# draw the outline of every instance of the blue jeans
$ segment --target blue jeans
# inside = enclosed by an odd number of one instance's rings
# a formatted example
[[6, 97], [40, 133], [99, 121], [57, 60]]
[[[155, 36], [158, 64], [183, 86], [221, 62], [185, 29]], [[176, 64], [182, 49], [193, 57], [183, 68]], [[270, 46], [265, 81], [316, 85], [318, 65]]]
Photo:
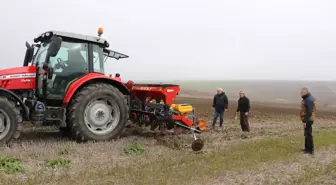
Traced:
[[220, 127], [224, 126], [223, 125], [224, 119], [223, 120], [224, 114], [224, 110], [222, 111], [218, 111], [220, 112], [215, 111], [213, 121], [213, 125], [211, 126], [215, 127], [217, 121], [218, 115], [220, 119]]

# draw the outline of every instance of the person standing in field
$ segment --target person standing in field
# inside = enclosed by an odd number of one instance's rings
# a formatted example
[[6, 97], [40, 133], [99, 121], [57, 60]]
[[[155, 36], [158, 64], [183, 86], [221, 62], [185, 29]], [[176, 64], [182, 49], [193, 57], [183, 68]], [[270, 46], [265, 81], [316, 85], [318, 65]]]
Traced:
[[301, 91], [301, 95], [302, 99], [301, 106], [300, 116], [303, 126], [304, 130], [305, 142], [305, 147], [302, 151], [307, 154], [314, 154], [314, 147], [312, 131], [312, 126], [314, 122], [315, 118], [316, 110], [316, 100], [311, 94], [308, 90], [307, 88], [302, 88]]
[[221, 88], [219, 88], [217, 89], [217, 93], [214, 97], [213, 102], [214, 113], [213, 124], [212, 126], [214, 130], [217, 120], [218, 116], [220, 119], [220, 128], [223, 129], [224, 119], [224, 111], [227, 111], [228, 107], [228, 99], [227, 97]]
[[242, 91], [240, 91], [239, 94], [238, 107], [237, 107], [235, 119], [237, 119], [237, 115], [239, 112], [240, 116], [240, 124], [243, 132], [249, 132], [250, 130], [248, 118], [250, 109], [250, 100], [246, 97], [244, 92]]

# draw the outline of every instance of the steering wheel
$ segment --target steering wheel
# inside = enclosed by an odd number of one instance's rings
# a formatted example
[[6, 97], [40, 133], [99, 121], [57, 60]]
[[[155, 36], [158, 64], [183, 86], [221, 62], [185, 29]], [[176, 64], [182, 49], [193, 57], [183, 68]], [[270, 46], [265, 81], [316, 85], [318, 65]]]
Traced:
[[66, 67], [65, 63], [61, 58], [57, 58], [57, 63], [55, 64], [55, 68], [58, 69]]
[[65, 62], [60, 58], [57, 58], [57, 63], [63, 66], [65, 66]]

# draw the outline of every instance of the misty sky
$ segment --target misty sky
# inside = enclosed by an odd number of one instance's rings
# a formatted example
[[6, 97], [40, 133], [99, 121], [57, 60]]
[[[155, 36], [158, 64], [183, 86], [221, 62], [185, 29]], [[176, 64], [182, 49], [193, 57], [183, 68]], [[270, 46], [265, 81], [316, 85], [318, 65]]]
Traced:
[[112, 59], [106, 62], [106, 73], [121, 73], [123, 79], [160, 79], [165, 80], [188, 79], [216, 79], [220, 80], [241, 79], [326, 80], [336, 80], [335, 66], [336, 54], [336, 1], [330, 0], [161, 0], [102, 0], [98, 1], [86, 0], [58, 0], [54, 1], [44, 0], [5, 0], [0, 7], [0, 14], [2, 42], [1, 51], [2, 60], [0, 68], [22, 66], [25, 50], [25, 41], [32, 43], [33, 38], [44, 31], [55, 30], [74, 32], [90, 35], [96, 35], [98, 26], [104, 27], [104, 37], [109, 40], [111, 49], [127, 54], [131, 58], [117, 61]]

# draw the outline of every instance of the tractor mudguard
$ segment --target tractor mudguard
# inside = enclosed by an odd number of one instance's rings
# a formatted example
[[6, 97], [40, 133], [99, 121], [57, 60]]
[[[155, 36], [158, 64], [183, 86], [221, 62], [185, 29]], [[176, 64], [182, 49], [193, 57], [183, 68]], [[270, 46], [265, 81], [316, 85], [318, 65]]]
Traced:
[[111, 78], [102, 74], [96, 73], [89, 73], [73, 82], [69, 87], [64, 97], [63, 102], [65, 104], [69, 103], [73, 95], [81, 88], [88, 84], [93, 83], [101, 82], [113, 85], [114, 86], [122, 93], [125, 95], [130, 95], [130, 90], [121, 82], [114, 80]]
[[0, 96], [3, 95], [7, 96], [6, 97], [15, 99], [18, 103], [19, 102], [20, 107], [22, 108], [24, 116], [23, 114], [23, 116], [27, 121], [30, 120], [29, 115], [29, 110], [25, 105], [21, 99], [13, 92], [9, 90], [2, 88], [0, 88]]

